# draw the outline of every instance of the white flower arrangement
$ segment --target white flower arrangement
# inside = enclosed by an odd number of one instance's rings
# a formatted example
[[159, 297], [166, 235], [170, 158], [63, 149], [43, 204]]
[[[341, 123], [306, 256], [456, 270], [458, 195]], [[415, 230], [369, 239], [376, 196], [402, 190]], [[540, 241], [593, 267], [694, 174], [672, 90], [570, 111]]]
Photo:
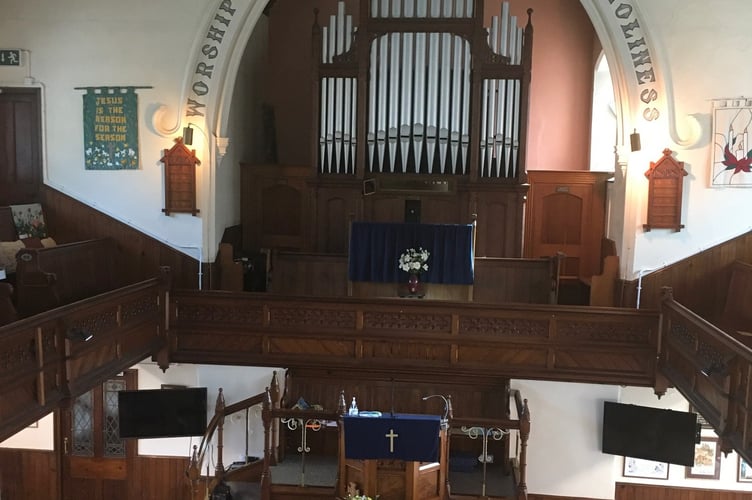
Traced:
[[427, 260], [429, 259], [430, 255], [429, 251], [420, 247], [417, 249], [413, 248], [409, 248], [402, 253], [399, 259], [399, 264], [398, 266], [400, 270], [413, 274], [418, 274], [428, 270]]

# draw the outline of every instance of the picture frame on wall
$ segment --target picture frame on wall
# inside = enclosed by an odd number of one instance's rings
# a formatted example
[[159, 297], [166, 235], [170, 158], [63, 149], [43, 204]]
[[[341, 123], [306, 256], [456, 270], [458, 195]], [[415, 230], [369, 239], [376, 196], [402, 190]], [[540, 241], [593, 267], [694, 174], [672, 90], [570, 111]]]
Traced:
[[719, 479], [720, 473], [721, 458], [719, 452], [719, 446], [717, 437], [709, 437], [703, 436], [699, 444], [695, 444], [694, 465], [686, 468], [686, 478]]
[[631, 457], [624, 457], [624, 462], [623, 477], [630, 477], [667, 480], [669, 472], [669, 464], [666, 462], [661, 462]]
[[752, 483], [752, 466], [745, 460], [740, 456], [738, 456], [738, 471], [737, 482], [748, 482]]

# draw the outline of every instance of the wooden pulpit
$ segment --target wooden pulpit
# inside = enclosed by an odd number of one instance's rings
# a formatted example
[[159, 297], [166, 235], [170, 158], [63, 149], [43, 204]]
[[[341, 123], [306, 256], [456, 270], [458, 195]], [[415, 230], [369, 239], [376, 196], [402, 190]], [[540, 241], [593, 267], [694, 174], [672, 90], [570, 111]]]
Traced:
[[343, 489], [350, 483], [355, 483], [361, 493], [375, 498], [377, 494], [380, 500], [443, 500], [446, 495], [447, 468], [448, 464], [446, 430], [442, 428], [440, 416], [411, 414], [389, 414], [378, 417], [344, 416], [344, 438], [341, 442], [340, 455], [340, 477], [344, 479], [341, 483]]

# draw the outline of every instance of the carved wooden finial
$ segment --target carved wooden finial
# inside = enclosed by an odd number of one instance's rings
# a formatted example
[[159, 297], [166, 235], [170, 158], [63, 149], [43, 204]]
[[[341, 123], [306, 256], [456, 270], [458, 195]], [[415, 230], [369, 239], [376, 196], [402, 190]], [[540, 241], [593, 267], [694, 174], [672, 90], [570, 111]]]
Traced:
[[222, 388], [219, 388], [218, 394], [215, 406], [215, 413], [219, 413], [223, 411], [225, 406], [225, 401]]

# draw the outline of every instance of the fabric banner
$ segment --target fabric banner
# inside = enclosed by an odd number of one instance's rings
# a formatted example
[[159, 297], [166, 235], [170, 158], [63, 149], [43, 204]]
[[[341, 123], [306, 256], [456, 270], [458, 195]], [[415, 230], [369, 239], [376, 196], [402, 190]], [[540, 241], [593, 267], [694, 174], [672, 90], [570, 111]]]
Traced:
[[138, 141], [138, 105], [135, 87], [87, 87], [83, 99], [84, 140], [85, 166], [86, 170], [118, 170], [139, 168]]
[[472, 284], [474, 279], [473, 246], [473, 226], [469, 224], [435, 224], [354, 222], [351, 227], [349, 255], [349, 277], [350, 281], [397, 282], [403, 281], [408, 275], [397, 266], [400, 256], [406, 249], [422, 247], [430, 252], [427, 272], [422, 273], [421, 281], [445, 284]]
[[406, 414], [395, 414], [376, 417], [344, 416], [345, 445], [345, 457], [353, 459], [395, 459], [408, 461], [435, 462], [439, 460], [439, 449], [440, 417], [436, 415]]

